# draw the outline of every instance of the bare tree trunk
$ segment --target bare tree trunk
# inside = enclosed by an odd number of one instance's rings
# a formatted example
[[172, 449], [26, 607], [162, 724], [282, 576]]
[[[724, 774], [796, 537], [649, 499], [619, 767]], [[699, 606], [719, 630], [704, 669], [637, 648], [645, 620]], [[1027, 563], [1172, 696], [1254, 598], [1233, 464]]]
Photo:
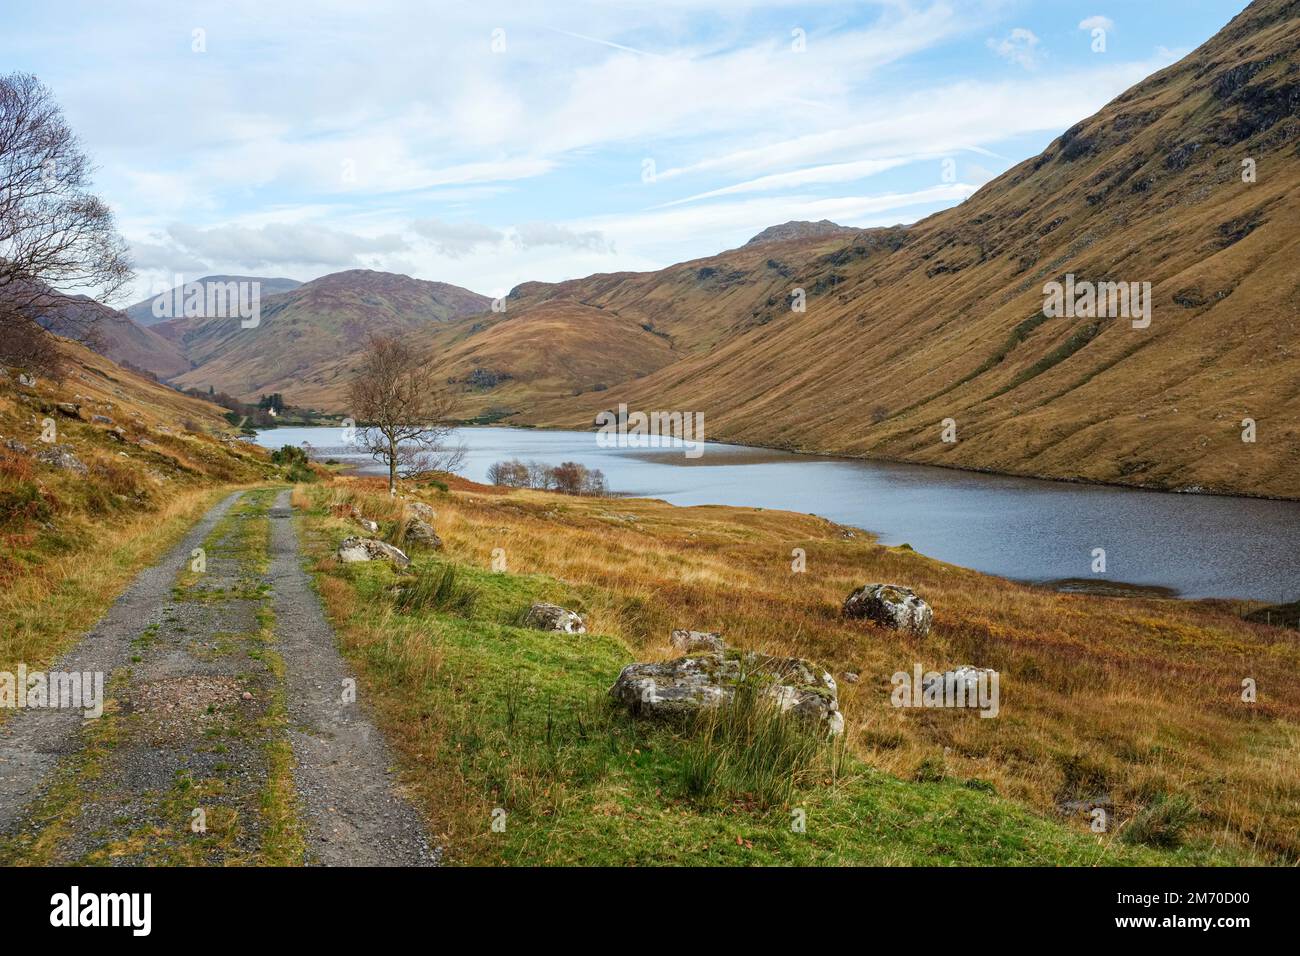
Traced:
[[389, 444], [388, 463], [389, 461], [389, 491], [390, 497], [396, 497], [397, 485], [398, 455], [398, 450], [397, 443], [390, 439]]

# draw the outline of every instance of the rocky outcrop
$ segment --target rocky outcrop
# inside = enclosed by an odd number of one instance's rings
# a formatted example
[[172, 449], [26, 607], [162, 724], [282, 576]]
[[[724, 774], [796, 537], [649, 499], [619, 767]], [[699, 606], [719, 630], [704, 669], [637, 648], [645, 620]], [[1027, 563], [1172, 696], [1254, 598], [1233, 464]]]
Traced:
[[725, 650], [725, 643], [720, 633], [714, 632], [702, 632], [682, 629], [678, 629], [671, 632], [670, 642], [674, 649], [686, 654], [701, 652], [709, 652], [720, 653]]
[[409, 520], [405, 528], [405, 537], [408, 541], [433, 550], [439, 550], [443, 549], [443, 543], [431, 525], [417, 517]]
[[399, 568], [404, 568], [410, 564], [410, 558], [399, 549], [376, 539], [353, 536], [345, 539], [338, 547], [337, 556], [341, 562], [348, 563], [381, 560], [389, 561]]
[[933, 614], [931, 607], [910, 588], [889, 584], [867, 584], [851, 593], [845, 601], [842, 611], [844, 617], [869, 620], [884, 627], [923, 637], [928, 634], [932, 626]]
[[820, 731], [833, 735], [843, 732], [844, 722], [838, 707], [838, 690], [832, 674], [803, 659], [774, 657], [751, 652], [698, 653], [666, 662], [634, 663], [625, 667], [609, 692], [635, 715], [668, 719], [689, 718], [732, 702], [741, 688], [752, 691], [784, 713], [797, 717]]
[[83, 475], [88, 473], [86, 465], [75, 455], [69, 446], [56, 444], [39, 450], [34, 454], [37, 460], [61, 469]]
[[523, 622], [524, 626], [541, 630], [571, 633], [586, 633], [585, 622], [581, 615], [554, 604], [542, 603], [534, 603], [524, 615]]
[[841, 226], [829, 220], [824, 219], [819, 221], [802, 221], [794, 220], [768, 227], [750, 239], [745, 245], [750, 246], [763, 243], [805, 239], [839, 237], [849, 238], [855, 236], [860, 230], [851, 227]]

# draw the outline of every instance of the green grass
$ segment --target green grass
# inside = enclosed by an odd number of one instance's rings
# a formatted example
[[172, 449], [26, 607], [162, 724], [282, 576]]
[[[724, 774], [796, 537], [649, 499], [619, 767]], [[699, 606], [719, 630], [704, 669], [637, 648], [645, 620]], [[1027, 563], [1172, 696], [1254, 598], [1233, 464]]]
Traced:
[[[454, 564], [456, 585], [477, 595], [471, 605], [431, 602], [394, 612], [392, 588], [402, 575], [381, 564], [315, 565], [318, 584], [383, 727], [395, 743], [405, 781], [450, 835], [448, 853], [453, 862], [523, 865], [1084, 865], [1111, 864], [1183, 865], [1231, 862], [1229, 857], [1202, 845], [1155, 848], [1082, 832], [997, 795], [986, 782], [948, 778], [938, 753], [926, 781], [902, 780], [869, 767], [843, 749], [795, 736], [789, 724], [746, 703], [687, 728], [635, 720], [611, 704], [607, 692], [622, 667], [634, 659], [628, 647], [611, 635], [540, 632], [515, 626], [519, 609], [541, 599], [579, 610], [602, 595], [546, 576], [497, 573], [442, 557], [416, 557], [412, 572], [439, 581]], [[321, 507], [322, 491], [307, 519], [314, 556], [325, 557], [347, 530]], [[491, 825], [503, 810], [504, 830]]]
[[463, 583], [459, 578], [454, 564], [444, 564], [440, 567], [430, 568], [416, 575], [410, 583], [402, 585], [395, 598], [395, 606], [404, 613], [433, 610], [466, 615], [472, 612], [478, 597], [478, 590]]

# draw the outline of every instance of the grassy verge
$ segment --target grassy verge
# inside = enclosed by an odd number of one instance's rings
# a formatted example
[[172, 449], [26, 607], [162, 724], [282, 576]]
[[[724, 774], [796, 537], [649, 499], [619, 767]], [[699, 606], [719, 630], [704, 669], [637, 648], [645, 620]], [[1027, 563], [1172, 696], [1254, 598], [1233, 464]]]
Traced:
[[0, 581], [0, 670], [14, 671], [21, 660], [32, 667], [48, 663], [98, 620], [139, 571], [157, 562], [205, 512], [230, 491], [228, 487], [184, 489], [159, 505], [158, 510], [82, 528], [60, 540], [48, 538], [25, 551], [23, 571]]
[[[627, 865], [690, 864], [1198, 864], [1284, 861], [1295, 835], [1273, 827], [1295, 812], [1294, 725], [1276, 709], [1241, 713], [1178, 696], [1183, 687], [1154, 685], [1144, 700], [1131, 691], [1156, 660], [1168, 680], [1192, 655], [1206, 668], [1223, 657], [1271, 678], [1296, 656], [1294, 647], [1269, 647], [1224, 610], [1198, 605], [1049, 594], [939, 564], [903, 549], [885, 549], [810, 516], [720, 508], [674, 509], [656, 502], [566, 499], [539, 493], [499, 494], [462, 490], [432, 498], [446, 553], [413, 552], [407, 574], [379, 564], [338, 565], [332, 547], [357, 528], [341, 515], [354, 503], [392, 539], [400, 537], [403, 504], [372, 493], [362, 480], [297, 490], [319, 591], [380, 723], [397, 748], [405, 781], [435, 822], [453, 860], [464, 863]], [[795, 748], [760, 717], [731, 715], [710, 726], [674, 728], [636, 721], [607, 704], [607, 690], [625, 663], [673, 656], [665, 641], [671, 627], [721, 628], [736, 646], [809, 657], [863, 675], [859, 684], [841, 684], [848, 729], [841, 747]], [[968, 661], [1004, 671], [1003, 716], [993, 721], [954, 711], [899, 711], [889, 706], [889, 675], [917, 663], [951, 666]], [[838, 600], [864, 579], [912, 582], [940, 608], [937, 634], [918, 644], [838, 620]], [[517, 627], [522, 610], [541, 599], [585, 612], [591, 633], [572, 636]], [[1095, 834], [1057, 805], [1101, 790], [1116, 808], [1108, 833]], [[1213, 803], [1213, 786], [1267, 766], [1276, 776]], [[790, 548], [807, 548], [810, 572], [790, 574]], [[504, 552], [508, 572], [490, 571], [493, 551]]]

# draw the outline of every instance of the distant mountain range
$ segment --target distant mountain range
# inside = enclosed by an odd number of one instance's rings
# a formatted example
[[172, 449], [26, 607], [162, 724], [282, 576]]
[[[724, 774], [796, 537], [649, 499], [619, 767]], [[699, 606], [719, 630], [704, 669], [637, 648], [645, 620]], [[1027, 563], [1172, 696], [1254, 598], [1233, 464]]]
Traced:
[[167, 292], [146, 299], [122, 310], [136, 323], [145, 326], [151, 326], [175, 317], [169, 314], [155, 315], [155, 302], [160, 299], [164, 302], [158, 311], [163, 311], [176, 301], [178, 293], [182, 301], [192, 286], [203, 287], [205, 301], [208, 287], [212, 285], [227, 285], [231, 283], [254, 282], [259, 283], [259, 294], [263, 297], [293, 290], [303, 284], [294, 279], [231, 275], [214, 275], [197, 279], [190, 283], [172, 288]]
[[[357, 354], [368, 336], [375, 333], [409, 333], [487, 310], [492, 300], [454, 285], [365, 270], [351, 270], [321, 277], [283, 293], [263, 298], [258, 327], [244, 329], [240, 320], [220, 317], [172, 319], [154, 326], [156, 331], [179, 348], [194, 368], [171, 381], [179, 387], [214, 387], [248, 399], [261, 393], [280, 392], [290, 401], [302, 403], [313, 382], [320, 392], [322, 370]], [[332, 379], [333, 389], [323, 407], [338, 408], [345, 383]]]
[[[1300, 496], [1300, 19], [1300, 0], [1257, 0], [1200, 49], [1134, 87], [960, 204], [907, 227], [853, 229], [823, 220], [771, 226], [737, 249], [652, 272], [599, 274], [559, 283], [523, 282], [496, 313], [487, 297], [446, 284], [363, 270], [336, 273], [263, 296], [261, 325], [247, 330], [231, 319], [169, 319], [150, 328], [122, 329], [108, 355], [144, 365], [179, 387], [216, 388], [246, 398], [279, 391], [291, 402], [343, 413], [360, 345], [370, 331], [399, 331], [442, 366], [468, 417], [550, 426], [590, 427], [595, 413], [624, 401], [634, 408], [704, 411], [708, 437], [802, 450], [871, 456], [1024, 474], [1179, 488]], [[1053, 282], [1142, 292], [1149, 282], [1150, 325], [1139, 328], [1125, 315], [1050, 315], [1044, 290]], [[1255, 441], [1242, 441], [1246, 419], [1255, 422]]]

